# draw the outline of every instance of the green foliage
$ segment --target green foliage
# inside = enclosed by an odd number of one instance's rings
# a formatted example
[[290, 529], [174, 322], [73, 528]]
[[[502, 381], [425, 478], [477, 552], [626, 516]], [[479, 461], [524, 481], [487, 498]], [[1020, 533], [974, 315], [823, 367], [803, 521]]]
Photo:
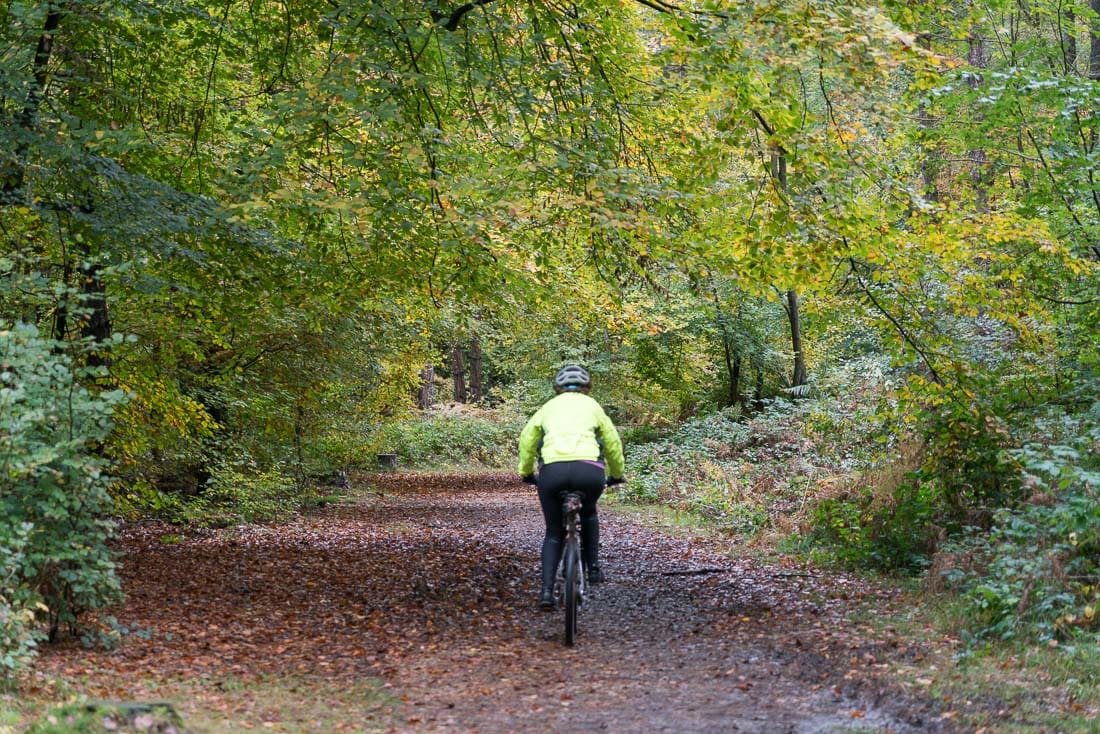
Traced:
[[981, 560], [970, 570], [949, 568], [942, 571], [962, 590], [967, 601], [968, 632], [973, 641], [1015, 638], [1095, 641], [1100, 628], [1100, 480], [1100, 410], [1094, 407], [1088, 414], [1074, 416], [1054, 413], [1036, 423], [1046, 427], [1045, 442], [1032, 442], [1015, 454], [1026, 470], [1024, 484], [1032, 493], [1024, 505], [997, 510], [991, 530], [965, 536], [954, 546], [955, 551]]
[[1004, 382], [999, 393], [993, 391], [992, 386], [976, 387], [984, 399], [967, 399], [968, 391], [933, 384], [922, 378], [913, 376], [899, 395], [897, 406], [911, 413], [904, 417], [892, 411], [893, 421], [912, 424], [926, 445], [926, 460], [921, 469], [922, 481], [936, 484], [941, 497], [942, 517], [948, 531], [953, 532], [966, 525], [987, 525], [992, 512], [1019, 499], [1019, 468], [1009, 453], [1016, 440], [1010, 432], [1004, 416], [1005, 402], [1017, 395]]
[[382, 427], [372, 441], [380, 453], [396, 453], [402, 465], [422, 468], [477, 467], [513, 470], [518, 460], [516, 444], [524, 420], [505, 410], [498, 412], [469, 410], [461, 411], [443, 409], [391, 423]]
[[9, 562], [0, 596], [16, 616], [4, 622], [4, 670], [16, 667], [27, 654], [31, 639], [18, 628], [30, 603], [41, 603], [53, 639], [62, 623], [74, 629], [81, 614], [117, 600], [120, 590], [108, 544], [113, 525], [106, 516], [111, 507], [106, 462], [99, 451], [110, 430], [112, 412], [125, 398], [119, 390], [94, 392], [79, 383], [100, 376], [99, 371], [77, 367], [56, 342], [41, 338], [33, 327], [20, 325], [0, 333], [0, 514], [5, 519], [0, 544]]
[[161, 490], [145, 481], [139, 479], [122, 488], [117, 488], [113, 494], [114, 500], [114, 511], [117, 517], [131, 519], [150, 517], [172, 518], [177, 516], [184, 500], [181, 495]]
[[[650, 443], [625, 442], [629, 482], [615, 491], [626, 500], [645, 502], [665, 502], [671, 505], [683, 503], [685, 497], [696, 497], [697, 485], [706, 478], [702, 463], [710, 461], [720, 447], [728, 447], [746, 436], [747, 428], [737, 422], [738, 409], [728, 410], [690, 420], [668, 435]], [[699, 491], [707, 492], [709, 488], [699, 487]], [[640, 438], [639, 433], [630, 438]]]
[[142, 704], [138, 703], [78, 702], [53, 707], [44, 711], [24, 730], [29, 734], [105, 734], [109, 732], [140, 732], [188, 731], [181, 718], [170, 703]]
[[37, 644], [42, 636], [34, 624], [39, 596], [20, 579], [20, 570], [25, 564], [25, 551], [33, 525], [29, 523], [5, 523], [0, 528], [0, 568], [4, 569], [0, 574], [0, 682], [7, 682], [21, 669], [27, 666], [33, 658]]
[[61, 707], [44, 715], [28, 727], [27, 731], [39, 734], [100, 734], [106, 731], [102, 723], [102, 715], [93, 709], [89, 709], [78, 705], [71, 705]]
[[912, 478], [897, 486], [891, 494], [888, 488], [880, 486], [862, 488], [852, 496], [827, 497], [814, 502], [810, 517], [810, 529], [805, 540], [812, 544], [826, 547], [831, 558], [854, 568], [871, 568], [893, 572], [916, 573], [928, 567], [939, 537], [937, 518], [942, 499], [931, 485]]
[[244, 523], [261, 523], [285, 520], [299, 510], [310, 499], [309, 492], [300, 488], [297, 483], [278, 466], [268, 469], [261, 469], [249, 462], [234, 464], [224, 462], [214, 469], [207, 485], [199, 496], [182, 503], [179, 509], [179, 520], [200, 525], [225, 526]]
[[[816, 396], [795, 402], [782, 399], [767, 401], [759, 412], [746, 417], [738, 405], [692, 419], [648, 443], [626, 443], [628, 483], [614, 492], [630, 502], [657, 502], [705, 516], [731, 532], [753, 536], [765, 530], [791, 530], [791, 524], [820, 491], [853, 473], [871, 467], [883, 450], [877, 442], [879, 422], [872, 419], [873, 409], [865, 404], [867, 397], [880, 391], [884, 376], [879, 363], [860, 358], [827, 373], [815, 384]], [[847, 514], [859, 515], [858, 509], [842, 504], [829, 506], [827, 523], [836, 528], [834, 539], [850, 540]], [[899, 517], [896, 524], [900, 530], [905, 522]]]
[[1016, 497], [1016, 466], [1006, 451], [1012, 440], [996, 420], [983, 414], [975, 405], [956, 402], [940, 387], [913, 376], [900, 388], [867, 405], [862, 416], [856, 416], [880, 452], [841, 482], [841, 491], [814, 500], [806, 541], [846, 565], [915, 574], [927, 568], [942, 542], [972, 526], [988, 526], [995, 510]]

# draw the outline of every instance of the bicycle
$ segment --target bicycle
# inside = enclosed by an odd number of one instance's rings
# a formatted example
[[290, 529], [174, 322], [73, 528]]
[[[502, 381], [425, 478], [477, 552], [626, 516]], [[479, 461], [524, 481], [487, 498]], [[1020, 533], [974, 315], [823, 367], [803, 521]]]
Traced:
[[578, 630], [578, 613], [586, 592], [586, 582], [581, 552], [581, 533], [580, 512], [583, 501], [583, 494], [568, 491], [563, 497], [563, 518], [564, 534], [562, 560], [559, 568], [558, 583], [559, 596], [565, 613], [565, 627], [564, 644], [568, 647], [574, 646]]

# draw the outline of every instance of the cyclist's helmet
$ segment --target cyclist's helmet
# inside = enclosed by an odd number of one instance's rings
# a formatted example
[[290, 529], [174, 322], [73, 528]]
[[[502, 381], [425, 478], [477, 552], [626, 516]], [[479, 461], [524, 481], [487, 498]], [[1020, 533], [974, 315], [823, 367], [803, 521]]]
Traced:
[[560, 369], [554, 379], [554, 386], [556, 391], [583, 390], [590, 388], [591, 384], [591, 379], [589, 374], [584, 368], [577, 365], [566, 365]]

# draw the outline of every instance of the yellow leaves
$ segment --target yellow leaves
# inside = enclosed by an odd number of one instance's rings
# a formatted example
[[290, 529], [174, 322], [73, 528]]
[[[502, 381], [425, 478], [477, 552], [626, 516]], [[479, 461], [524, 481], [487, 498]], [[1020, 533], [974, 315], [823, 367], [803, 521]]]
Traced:
[[139, 372], [124, 374], [119, 367], [119, 387], [127, 392], [132, 398], [116, 412], [116, 429], [112, 436], [112, 444], [121, 466], [136, 469], [149, 451], [153, 449], [179, 451], [187, 442], [211, 436], [217, 425], [201, 403], [181, 393], [177, 385], [161, 376]]
[[972, 267], [975, 257], [984, 262], [1003, 262], [1019, 258], [1021, 253], [1013, 248], [1063, 257], [1068, 255], [1068, 249], [1051, 234], [1046, 222], [1024, 218], [1011, 213], [993, 213], [983, 216], [951, 216], [951, 212], [940, 212], [936, 221], [921, 218], [908, 229], [894, 233], [893, 240], [898, 250], [916, 255], [934, 256], [941, 266], [950, 271]]
[[958, 59], [949, 57], [931, 52], [925, 52], [929, 58], [935, 62], [939, 66], [948, 70], [952, 70], [963, 65], [963, 61]]
[[861, 134], [851, 127], [842, 127], [837, 130], [837, 134], [842, 143], [851, 143], [857, 141]]

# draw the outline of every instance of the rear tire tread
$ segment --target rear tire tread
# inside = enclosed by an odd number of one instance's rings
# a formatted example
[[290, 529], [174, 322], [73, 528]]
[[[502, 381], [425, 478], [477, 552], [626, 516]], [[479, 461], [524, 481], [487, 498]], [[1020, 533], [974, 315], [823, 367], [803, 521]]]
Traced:
[[565, 613], [565, 646], [574, 646], [578, 630], [577, 626], [578, 608], [581, 602], [582, 569], [578, 550], [575, 541], [567, 543], [563, 558], [563, 570], [564, 590], [563, 597]]

